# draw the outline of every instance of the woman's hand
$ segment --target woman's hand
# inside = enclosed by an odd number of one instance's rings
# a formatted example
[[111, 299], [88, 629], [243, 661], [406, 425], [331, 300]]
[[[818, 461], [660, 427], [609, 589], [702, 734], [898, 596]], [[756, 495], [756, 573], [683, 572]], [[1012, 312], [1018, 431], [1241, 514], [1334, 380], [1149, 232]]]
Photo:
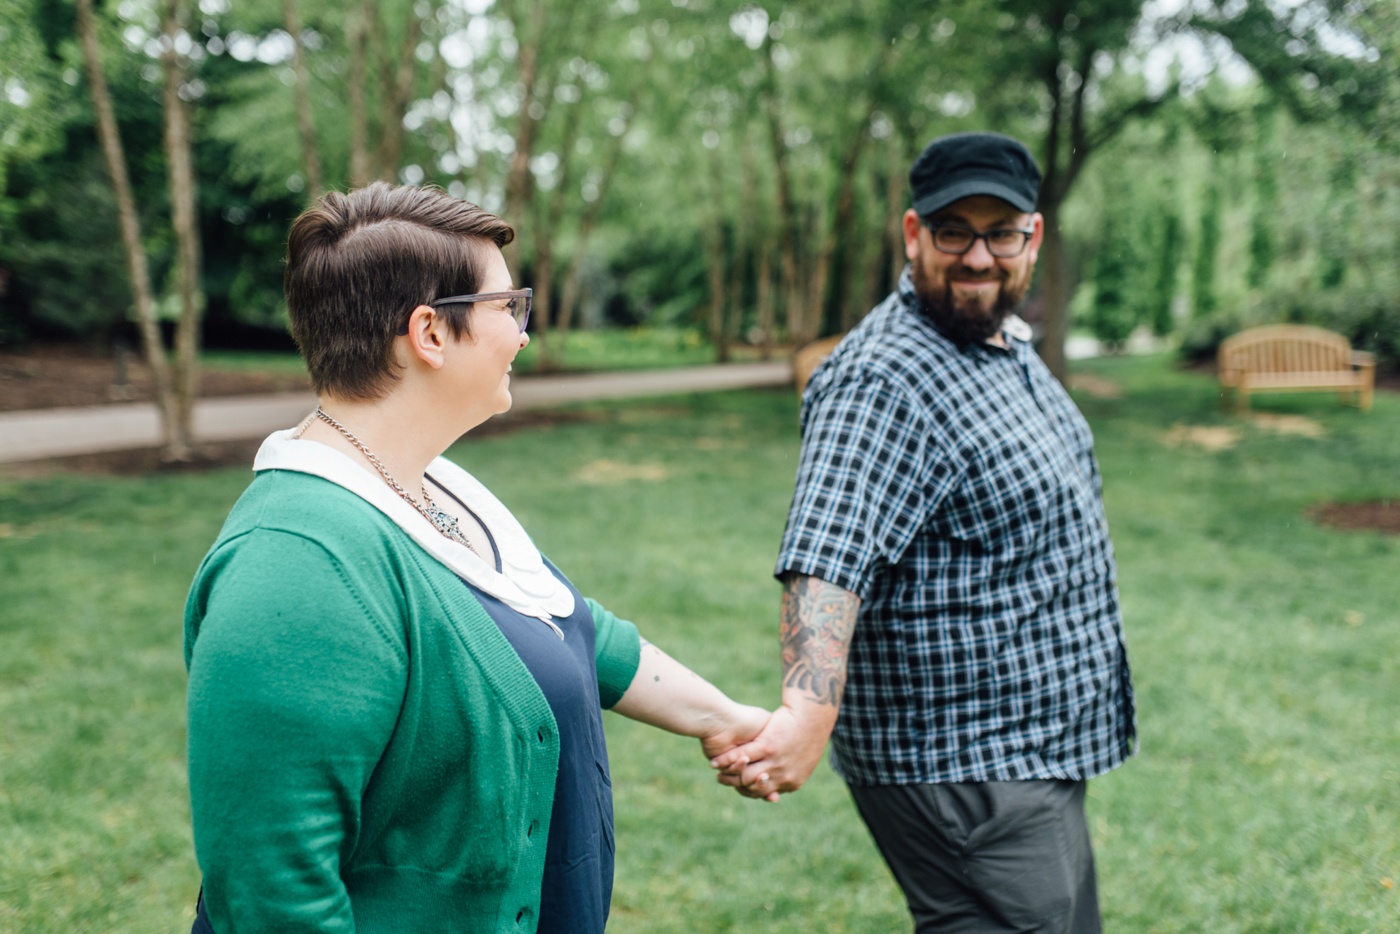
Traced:
[[[679, 734], [699, 738], [708, 760], [759, 735], [767, 723], [770, 714], [761, 708], [737, 703], [713, 685], [653, 645], [643, 639], [639, 666], [628, 689], [612, 709], [621, 715]], [[749, 793], [750, 797], [777, 799], [776, 793], [772, 795]]]
[[[733, 785], [743, 773], [749, 761], [745, 754], [734, 755], [734, 747], [749, 743], [761, 733], [768, 724], [771, 714], [762, 708], [735, 703], [713, 732], [701, 737], [702, 750], [714, 767], [718, 757], [724, 757], [729, 764], [721, 770], [720, 783]], [[777, 790], [770, 791], [757, 786], [736, 788], [747, 796], [774, 802], [778, 800]], [[722, 777], [727, 774], [732, 779], [727, 782]]]
[[738, 791], [741, 795], [776, 800], [777, 794], [795, 792], [805, 783], [819, 764], [835, 719], [835, 708], [800, 703], [796, 708], [785, 705], [774, 711], [761, 733], [751, 741], [712, 758], [711, 766], [719, 770], [718, 781]]

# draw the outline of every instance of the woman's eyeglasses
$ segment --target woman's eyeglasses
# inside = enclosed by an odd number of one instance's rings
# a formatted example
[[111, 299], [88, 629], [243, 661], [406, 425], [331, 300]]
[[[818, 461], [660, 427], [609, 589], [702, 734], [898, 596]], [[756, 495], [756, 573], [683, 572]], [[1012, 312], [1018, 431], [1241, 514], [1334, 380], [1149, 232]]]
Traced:
[[[527, 288], [509, 291], [451, 296], [434, 300], [428, 304], [435, 308], [452, 304], [474, 304], [480, 302], [507, 300], [506, 309], [517, 323], [520, 332], [525, 332], [531, 310], [533, 289]], [[407, 333], [406, 328], [398, 333]]]

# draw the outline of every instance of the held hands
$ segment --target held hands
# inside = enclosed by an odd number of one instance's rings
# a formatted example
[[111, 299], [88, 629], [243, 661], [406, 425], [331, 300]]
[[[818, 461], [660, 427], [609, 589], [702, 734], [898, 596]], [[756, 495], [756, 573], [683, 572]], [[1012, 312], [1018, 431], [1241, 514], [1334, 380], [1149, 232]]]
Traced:
[[[747, 756], [736, 754], [736, 750], [755, 739], [770, 721], [770, 713], [762, 708], [736, 703], [715, 730], [701, 737], [702, 750], [713, 766], [719, 759], [727, 757], [733, 771], [732, 778], [738, 779], [749, 760]], [[739, 788], [740, 793], [753, 798], [762, 798], [771, 802], [779, 800], [777, 790]]]
[[763, 730], [749, 742], [725, 750], [711, 759], [711, 766], [719, 770], [718, 781], [733, 788], [742, 796], [776, 802], [780, 793], [796, 791], [805, 783], [820, 762], [831, 727], [827, 715], [817, 716], [812, 723], [812, 710], [805, 718], [802, 711], [785, 704], [774, 711]]

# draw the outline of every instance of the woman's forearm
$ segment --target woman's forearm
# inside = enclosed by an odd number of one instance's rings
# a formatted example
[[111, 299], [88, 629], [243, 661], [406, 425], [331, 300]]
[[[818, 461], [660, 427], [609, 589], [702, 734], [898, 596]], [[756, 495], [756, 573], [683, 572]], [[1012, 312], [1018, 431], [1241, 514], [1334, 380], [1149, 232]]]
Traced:
[[768, 718], [768, 711], [735, 702], [719, 689], [651, 643], [643, 639], [639, 666], [631, 684], [613, 709], [624, 716], [682, 735], [700, 738], [708, 750], [722, 744], [717, 751], [746, 740], [759, 731]]

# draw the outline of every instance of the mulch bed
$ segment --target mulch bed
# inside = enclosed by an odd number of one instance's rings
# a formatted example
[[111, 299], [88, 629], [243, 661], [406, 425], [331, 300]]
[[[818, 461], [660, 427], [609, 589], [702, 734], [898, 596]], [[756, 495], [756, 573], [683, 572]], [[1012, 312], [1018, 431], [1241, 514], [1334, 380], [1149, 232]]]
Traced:
[[[0, 412], [131, 402], [147, 402], [153, 400], [152, 383], [148, 368], [135, 353], [128, 354], [123, 367], [112, 353], [100, 349], [66, 345], [30, 345], [22, 351], [0, 348]], [[200, 396], [208, 397], [303, 390], [310, 388], [308, 380], [301, 374], [209, 369], [205, 366], [200, 373]]]
[[1313, 521], [1323, 525], [1345, 530], [1361, 530], [1378, 531], [1390, 534], [1400, 534], [1400, 499], [1350, 503], [1329, 503], [1313, 507], [1308, 512], [1308, 517]]

